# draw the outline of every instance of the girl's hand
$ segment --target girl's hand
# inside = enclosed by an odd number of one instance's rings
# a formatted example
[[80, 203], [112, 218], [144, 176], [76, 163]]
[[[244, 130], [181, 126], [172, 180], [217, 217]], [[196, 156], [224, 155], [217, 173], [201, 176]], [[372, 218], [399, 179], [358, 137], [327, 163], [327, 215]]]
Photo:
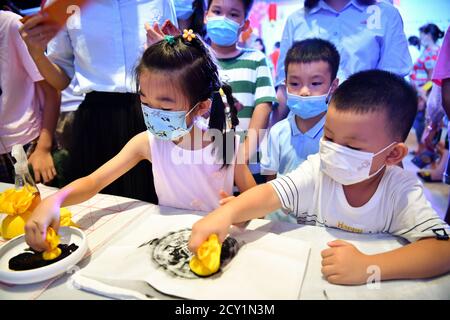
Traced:
[[191, 234], [188, 246], [190, 251], [196, 254], [199, 246], [205, 241], [206, 241], [211, 234], [217, 234], [220, 243], [223, 243], [228, 234], [228, 231], [231, 224], [231, 220], [226, 216], [228, 215], [220, 214], [220, 215], [213, 212], [198, 221], [193, 225]]
[[41, 182], [41, 176], [44, 183], [50, 182], [55, 177], [57, 173], [56, 171], [51, 153], [46, 150], [40, 148], [36, 148], [27, 161], [32, 165], [33, 168], [35, 181], [37, 183]]
[[366, 283], [368, 278], [367, 268], [370, 266], [368, 256], [362, 253], [353, 245], [347, 242], [340, 240], [336, 240], [328, 243], [330, 248], [322, 251], [322, 273], [328, 282], [335, 284], [354, 285]]
[[42, 201], [36, 208], [27, 222], [25, 226], [25, 239], [28, 245], [32, 248], [37, 251], [44, 251], [49, 249], [48, 245], [45, 240], [46, 238], [47, 229], [50, 225], [57, 233], [59, 229], [60, 217], [60, 205], [50, 197]]
[[22, 27], [20, 27], [19, 31], [22, 38], [26, 44], [31, 54], [43, 54], [45, 51], [50, 40], [56, 36], [59, 31], [60, 27], [55, 23], [49, 21], [45, 15], [41, 14], [38, 14], [26, 20]]

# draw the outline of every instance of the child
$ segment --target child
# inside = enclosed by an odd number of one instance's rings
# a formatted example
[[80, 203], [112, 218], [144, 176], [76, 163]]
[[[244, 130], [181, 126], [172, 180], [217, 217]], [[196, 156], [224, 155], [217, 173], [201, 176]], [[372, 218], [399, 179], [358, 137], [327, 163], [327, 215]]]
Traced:
[[288, 52], [285, 63], [288, 95], [288, 103], [291, 113], [288, 118], [281, 121], [272, 127], [269, 134], [268, 149], [261, 162], [261, 173], [267, 176], [268, 181], [276, 178], [277, 173], [284, 175], [296, 168], [311, 154], [319, 152], [319, 141], [323, 134], [323, 129], [328, 101], [338, 84], [337, 73], [340, 59], [339, 54], [334, 45], [323, 39], [307, 39], [294, 44]]
[[11, 12], [0, 10], [0, 154], [0, 182], [14, 183], [14, 172], [11, 154], [12, 147], [16, 144], [23, 144], [28, 156], [28, 160], [33, 169], [35, 181], [47, 183], [54, 179], [57, 174], [51, 152], [53, 146], [52, 142], [59, 113], [60, 98], [57, 92], [43, 79], [31, 57], [19, 33], [21, 16]]
[[[236, 111], [233, 107], [230, 113], [225, 111], [220, 92], [221, 86], [216, 66], [204, 44], [195, 35], [185, 31], [183, 36], [166, 36], [165, 39], [149, 47], [145, 52], [136, 70], [144, 116], [149, 132], [140, 133], [130, 140], [119, 154], [91, 174], [75, 181], [43, 201], [36, 209], [26, 227], [26, 239], [28, 244], [37, 250], [46, 250], [45, 238], [47, 227], [58, 228], [59, 208], [86, 201], [133, 167], [142, 160], [152, 161], [156, 190], [160, 205], [199, 211], [210, 211], [218, 206], [221, 191], [231, 194], [234, 181], [241, 192], [256, 185], [246, 165], [235, 164], [240, 139], [233, 134], [237, 122]], [[211, 130], [204, 132], [194, 125], [196, 117], [200, 117], [210, 109], [211, 113], [209, 125]], [[232, 98], [231, 93], [224, 86], [229, 102]], [[222, 133], [225, 125], [228, 132]]]
[[[267, 181], [275, 179], [277, 174], [284, 175], [295, 169], [310, 155], [319, 152], [319, 141], [323, 135], [323, 129], [329, 96], [333, 93], [338, 84], [337, 74], [340, 58], [339, 54], [334, 45], [326, 40], [318, 39], [308, 39], [299, 42], [295, 42], [287, 54], [285, 62], [286, 77], [287, 79], [288, 105], [291, 111], [289, 116], [276, 124], [270, 129], [267, 148], [263, 154], [261, 162], [261, 174], [266, 176]], [[291, 216], [277, 211], [267, 217], [272, 220], [296, 222]]]
[[[238, 112], [240, 123], [237, 129], [242, 132], [249, 131], [245, 144], [246, 155], [244, 160], [249, 161], [254, 156], [257, 149], [257, 135], [261, 139], [264, 132], [267, 127], [271, 111], [272, 103], [276, 101], [275, 90], [272, 82], [271, 73], [264, 54], [254, 49], [242, 49], [237, 45], [241, 32], [247, 29], [250, 23], [247, 18], [252, 6], [253, 0], [231, 0], [227, 1], [209, 0], [207, 13], [205, 21], [208, 36], [211, 41], [211, 46], [221, 68], [220, 73], [221, 79], [227, 82], [233, 89], [234, 97], [243, 108]], [[256, 165], [251, 172], [259, 174], [259, 169]]]
[[341, 229], [361, 233], [387, 233], [403, 237], [411, 242], [402, 248], [376, 255], [365, 255], [349, 243], [339, 240], [328, 243], [330, 247], [322, 252], [322, 273], [329, 282], [339, 284], [364, 284], [367, 280], [367, 266], [379, 265], [382, 280], [424, 278], [436, 276], [450, 271], [450, 243], [444, 229], [450, 229], [437, 215], [425, 198], [422, 186], [415, 177], [397, 166], [409, 151], [404, 142], [411, 128], [417, 108], [416, 91], [400, 77], [384, 71], [372, 70], [355, 74], [337, 88], [331, 100], [326, 119], [324, 137], [321, 141], [319, 154], [312, 155], [290, 174], [254, 188], [234, 199], [194, 224], [189, 246], [193, 252], [211, 234], [216, 233], [223, 242], [231, 224], [259, 217], [279, 208], [295, 212], [298, 220], [304, 223]]

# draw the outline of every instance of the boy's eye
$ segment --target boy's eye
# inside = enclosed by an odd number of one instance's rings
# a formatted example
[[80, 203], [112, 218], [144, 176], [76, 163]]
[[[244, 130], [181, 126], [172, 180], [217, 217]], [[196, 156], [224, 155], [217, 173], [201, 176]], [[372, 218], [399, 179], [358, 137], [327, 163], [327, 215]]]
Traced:
[[212, 14], [213, 13], [216, 15], [220, 15], [221, 11], [220, 13], [220, 10], [219, 10], [215, 9], [217, 10], [212, 10]]
[[325, 134], [323, 137], [325, 141], [328, 141], [333, 142], [333, 140], [327, 136]]
[[314, 86], [319, 86], [323, 84], [320, 82], [312, 82], [313, 87]]
[[290, 82], [289, 85], [290, 86], [295, 87], [299, 85], [299, 84], [294, 82]]

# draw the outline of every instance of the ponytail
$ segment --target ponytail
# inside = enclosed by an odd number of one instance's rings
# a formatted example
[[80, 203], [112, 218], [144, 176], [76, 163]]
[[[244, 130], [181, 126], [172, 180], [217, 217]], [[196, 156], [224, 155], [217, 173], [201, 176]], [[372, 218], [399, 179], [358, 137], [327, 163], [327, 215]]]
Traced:
[[[213, 93], [209, 125], [209, 130], [214, 129], [222, 132], [222, 137], [221, 141], [214, 141], [215, 145], [215, 150], [222, 150], [218, 154], [223, 164], [222, 169], [230, 164], [231, 164], [235, 154], [235, 129], [239, 122], [237, 115], [237, 110], [235, 106], [235, 101], [232, 95], [232, 88], [227, 84], [223, 84], [219, 89]], [[232, 141], [232, 148], [230, 148], [230, 144]], [[226, 100], [226, 105], [224, 102], [224, 97]], [[224, 96], [221, 96], [223, 92]], [[219, 146], [221, 142], [222, 146]]]

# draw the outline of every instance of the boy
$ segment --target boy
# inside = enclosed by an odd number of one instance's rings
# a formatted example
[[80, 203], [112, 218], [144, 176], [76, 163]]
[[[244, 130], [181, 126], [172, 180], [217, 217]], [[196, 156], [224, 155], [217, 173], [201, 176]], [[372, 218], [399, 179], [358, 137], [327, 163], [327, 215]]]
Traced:
[[334, 45], [323, 39], [307, 39], [294, 44], [288, 52], [285, 64], [287, 75], [288, 104], [291, 111], [289, 117], [274, 125], [270, 130], [268, 144], [268, 149], [261, 162], [261, 173], [267, 176], [268, 181], [275, 179], [277, 174], [286, 174], [299, 166], [310, 154], [316, 154], [319, 150], [319, 141], [322, 136], [328, 100], [338, 85], [337, 73], [340, 59], [339, 54]]
[[[270, 71], [264, 54], [254, 49], [243, 49], [237, 46], [240, 34], [248, 28], [250, 23], [247, 18], [253, 4], [253, 0], [231, 0], [227, 1], [209, 0], [207, 14], [205, 20], [208, 37], [211, 41], [211, 46], [221, 68], [220, 77], [232, 87], [234, 97], [243, 107], [238, 114], [239, 122], [238, 131], [249, 131], [253, 139], [247, 138], [245, 142], [246, 151], [245, 162], [249, 161], [257, 150], [257, 133], [261, 139], [264, 131], [267, 127], [272, 105], [276, 98]], [[253, 168], [251, 172], [259, 174], [259, 168]]]
[[411, 243], [393, 251], [375, 255], [365, 255], [349, 243], [338, 240], [329, 243], [330, 248], [322, 252], [322, 273], [329, 282], [339, 284], [365, 284], [368, 276], [366, 272], [368, 266], [377, 265], [381, 270], [381, 280], [422, 278], [431, 277], [450, 271], [450, 242], [444, 229], [450, 229], [437, 215], [425, 198], [422, 186], [415, 177], [397, 166], [407, 154], [408, 150], [404, 142], [411, 128], [417, 109], [416, 92], [403, 79], [385, 71], [371, 70], [355, 74], [337, 88], [331, 100], [326, 119], [324, 137], [321, 141], [319, 154], [311, 156], [290, 174], [249, 190], [194, 224], [189, 246], [194, 253], [198, 247], [210, 234], [216, 233], [223, 242], [231, 224], [260, 217], [279, 208], [295, 213], [299, 222], [337, 228], [360, 233], [388, 233], [406, 238]]
[[[338, 84], [337, 74], [339, 66], [340, 56], [334, 45], [326, 40], [318, 39], [307, 39], [293, 44], [287, 54], [285, 62], [286, 78], [287, 78], [288, 106], [291, 112], [287, 118], [274, 125], [269, 132], [268, 145], [261, 160], [261, 174], [266, 176], [267, 181], [275, 179], [277, 174], [284, 175], [295, 169], [310, 155], [319, 152], [319, 141], [323, 135], [323, 129], [329, 96], [334, 92]], [[295, 218], [278, 211], [266, 217], [272, 220], [286, 221], [296, 223]]]

